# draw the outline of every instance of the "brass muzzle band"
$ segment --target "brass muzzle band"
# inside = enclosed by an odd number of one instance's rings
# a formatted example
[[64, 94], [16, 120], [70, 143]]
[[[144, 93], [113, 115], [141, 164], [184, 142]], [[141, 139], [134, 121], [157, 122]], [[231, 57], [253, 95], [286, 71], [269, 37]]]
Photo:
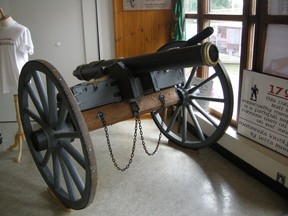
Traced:
[[219, 54], [218, 50], [216, 46], [210, 42], [205, 42], [201, 48], [201, 56], [203, 64], [209, 66], [215, 66], [217, 63], [219, 58]]

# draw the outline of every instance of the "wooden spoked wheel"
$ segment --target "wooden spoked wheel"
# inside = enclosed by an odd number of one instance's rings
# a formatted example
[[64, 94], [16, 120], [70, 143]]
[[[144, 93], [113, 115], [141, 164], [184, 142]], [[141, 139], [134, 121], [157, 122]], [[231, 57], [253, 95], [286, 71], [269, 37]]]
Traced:
[[82, 209], [91, 203], [94, 198], [97, 180], [96, 161], [89, 132], [83, 118], [80, 110], [69, 88], [60, 74], [52, 65], [42, 60], [28, 61], [24, 66], [20, 75], [18, 91], [20, 114], [24, 131], [30, 151], [37, 166], [42, 176], [50, 189], [66, 208], [78, 209]]
[[[185, 147], [193, 149], [198, 149], [209, 146], [218, 141], [222, 137], [230, 123], [233, 111], [233, 92], [231, 82], [227, 73], [221, 62], [218, 61], [217, 65], [210, 68], [207, 77], [203, 79], [196, 78], [196, 74], [197, 68], [182, 69], [185, 74], [186, 79], [185, 83], [175, 86], [181, 101], [176, 105], [168, 108], [168, 114], [170, 110], [170, 114], [168, 117], [164, 117], [163, 110], [157, 110], [151, 113], [154, 121], [162, 133], [170, 140], [176, 144]], [[185, 41], [176, 41], [163, 46], [159, 51], [173, 48], [173, 49], [186, 46], [187, 42]], [[209, 111], [209, 106], [218, 107], [222, 115], [219, 119], [214, 118]], [[192, 135], [187, 131], [193, 131]], [[217, 87], [217, 95], [215, 90]], [[188, 73], [183, 70], [188, 71]]]

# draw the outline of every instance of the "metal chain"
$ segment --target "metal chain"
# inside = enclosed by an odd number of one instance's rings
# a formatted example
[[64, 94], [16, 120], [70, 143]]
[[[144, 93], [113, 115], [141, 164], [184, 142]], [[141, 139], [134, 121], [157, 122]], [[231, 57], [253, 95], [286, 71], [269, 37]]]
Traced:
[[[136, 117], [138, 120], [138, 122], [140, 134], [141, 139], [143, 148], [145, 152], [148, 156], [152, 156], [155, 155], [159, 148], [160, 143], [161, 141], [162, 135], [161, 131], [160, 131], [156, 147], [154, 151], [152, 153], [148, 152], [145, 142], [143, 134], [142, 126], [140, 118], [140, 116], [139, 111]], [[162, 103], [164, 108], [165, 106], [165, 96], [161, 94], [159, 95], [159, 99]], [[163, 129], [164, 122], [162, 119], [161, 126]]]
[[104, 113], [100, 112], [99, 111], [98, 116], [103, 124], [104, 129], [106, 138], [107, 139], [107, 143], [111, 158], [114, 165], [117, 169], [123, 172], [129, 168], [132, 162], [132, 158], [133, 160], [136, 145], [137, 137], [137, 129], [138, 131], [137, 123], [139, 122], [135, 121], [135, 128], [133, 142], [131, 155], [128, 163], [124, 168], [120, 168], [116, 161], [113, 153], [109, 136], [108, 129], [106, 124], [105, 117]]
[[[153, 156], [158, 151], [162, 136], [162, 133], [160, 132], [156, 147], [154, 151], [152, 153], [148, 152], [145, 142], [142, 128], [142, 124], [140, 119], [140, 115], [139, 108], [137, 104], [133, 104], [134, 107], [132, 107], [133, 113], [135, 117], [135, 127], [133, 141], [132, 150], [128, 164], [123, 168], [120, 168], [115, 159], [112, 149], [109, 134], [107, 125], [105, 119], [105, 115], [102, 111], [98, 113], [98, 118], [102, 121], [104, 129], [108, 147], [112, 161], [115, 167], [119, 170], [123, 172], [129, 168], [132, 162], [134, 155], [136, 145], [137, 137], [138, 125], [139, 127], [140, 135], [142, 143], [143, 148], [145, 152], [148, 156]], [[163, 104], [163, 108], [165, 104], [165, 97], [161, 94], [159, 97], [160, 100]], [[161, 126], [162, 128], [164, 123], [162, 119]]]
[[[162, 136], [162, 134], [160, 131], [159, 136], [155, 150], [152, 153], [148, 152], [145, 142], [143, 134], [141, 121], [139, 117], [138, 120], [135, 121], [138, 121], [139, 128], [140, 134], [141, 139], [143, 148], [145, 152], [148, 156], [152, 156], [156, 154], [155, 153], [158, 151]], [[161, 127], [163, 127], [163, 120], [161, 123]]]

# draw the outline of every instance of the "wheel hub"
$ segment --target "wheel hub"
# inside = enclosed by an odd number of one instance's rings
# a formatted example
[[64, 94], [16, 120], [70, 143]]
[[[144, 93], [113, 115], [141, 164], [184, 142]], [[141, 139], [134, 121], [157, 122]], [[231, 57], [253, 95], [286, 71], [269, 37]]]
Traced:
[[[180, 98], [180, 102], [179, 104], [180, 106], [184, 106], [188, 105], [193, 98], [193, 94], [191, 93], [191, 89], [193, 88], [187, 89], [189, 88], [183, 88], [179, 87], [178, 89], [177, 87], [177, 91]], [[200, 90], [195, 90], [198, 91]], [[196, 93], [197, 95], [197, 92]]]
[[45, 150], [49, 149], [48, 148], [48, 138], [44, 130], [42, 129], [38, 129], [40, 130], [37, 130], [32, 133], [31, 134], [31, 138], [32, 144], [35, 150], [39, 152]]
[[[49, 149], [47, 148], [52, 148], [52, 151], [56, 149], [57, 147], [57, 143], [58, 143], [55, 137], [56, 134], [59, 134], [71, 131], [75, 130], [74, 129], [73, 124], [69, 121], [65, 123], [67, 124], [62, 125], [62, 127], [57, 130], [55, 130], [52, 128], [47, 127], [43, 129], [43, 128], [37, 130], [31, 133], [31, 138], [32, 144], [35, 150], [39, 152], [45, 150]], [[70, 143], [74, 141], [74, 138], [68, 138]]]

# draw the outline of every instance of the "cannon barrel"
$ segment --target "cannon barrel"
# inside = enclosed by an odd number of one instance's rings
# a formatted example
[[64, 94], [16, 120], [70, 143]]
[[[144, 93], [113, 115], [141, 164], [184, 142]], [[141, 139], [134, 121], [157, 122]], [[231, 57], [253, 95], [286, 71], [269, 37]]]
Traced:
[[179, 68], [201, 66], [205, 65], [208, 66], [216, 66], [218, 59], [218, 50], [216, 46], [211, 43], [207, 42], [202, 45], [197, 45], [180, 48], [175, 48], [150, 54], [142, 55], [134, 57], [105, 60], [95, 61], [88, 64], [84, 64], [77, 67], [73, 72], [74, 76], [81, 80], [89, 80], [99, 78], [106, 75], [105, 69], [114, 63], [118, 62], [122, 62], [133, 74], [156, 71], [161, 70], [175, 69]]
[[213, 34], [214, 30], [212, 27], [207, 27], [194, 36], [187, 41], [187, 46], [195, 45], [199, 43], [207, 38]]

